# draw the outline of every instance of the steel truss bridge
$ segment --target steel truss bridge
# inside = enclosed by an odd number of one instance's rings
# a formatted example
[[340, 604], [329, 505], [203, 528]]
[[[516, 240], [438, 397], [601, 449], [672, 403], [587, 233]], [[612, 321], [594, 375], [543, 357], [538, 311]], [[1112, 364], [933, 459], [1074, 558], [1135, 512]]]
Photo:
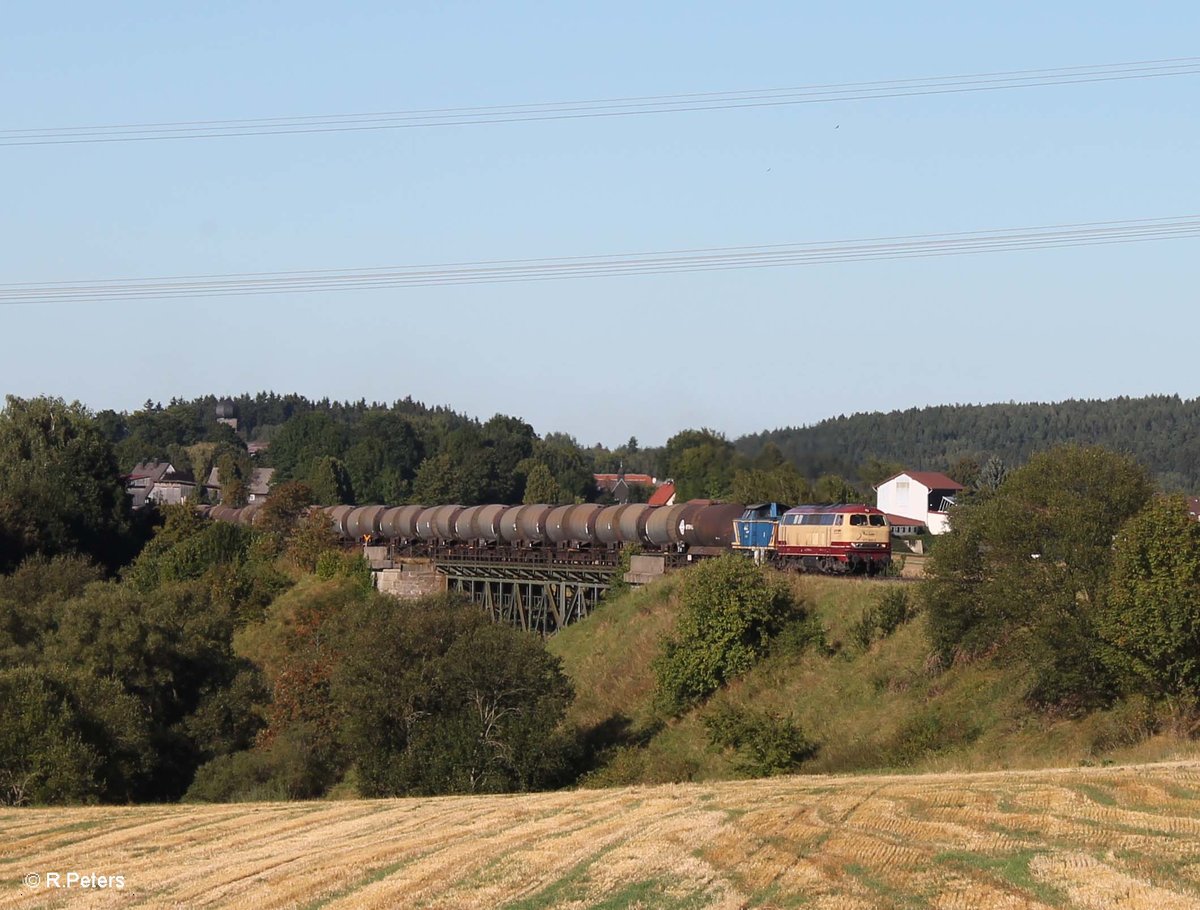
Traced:
[[435, 570], [445, 577], [448, 592], [461, 594], [486, 610], [493, 621], [509, 623], [524, 630], [547, 636], [591, 613], [620, 572], [619, 566], [611, 564], [551, 561], [505, 562], [489, 559], [443, 557], [434, 558]]

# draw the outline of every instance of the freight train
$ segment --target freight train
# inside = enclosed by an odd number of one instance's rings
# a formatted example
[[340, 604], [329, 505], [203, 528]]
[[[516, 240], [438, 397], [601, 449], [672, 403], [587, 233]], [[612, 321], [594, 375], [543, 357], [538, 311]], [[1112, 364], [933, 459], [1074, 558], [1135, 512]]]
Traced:
[[[387, 506], [379, 505], [322, 507], [342, 541], [385, 544], [397, 555], [493, 559], [520, 562], [541, 558], [570, 562], [615, 563], [622, 548], [636, 546], [649, 553], [662, 553], [673, 565], [734, 550], [754, 555], [755, 559], [787, 570], [875, 574], [888, 566], [891, 557], [890, 530], [883, 512], [867, 505], [802, 506], [791, 509], [776, 503], [749, 506], [703, 499], [666, 506], [577, 504], [573, 505]], [[241, 509], [219, 506], [200, 507], [213, 519], [254, 525], [263, 503], [253, 503]]]

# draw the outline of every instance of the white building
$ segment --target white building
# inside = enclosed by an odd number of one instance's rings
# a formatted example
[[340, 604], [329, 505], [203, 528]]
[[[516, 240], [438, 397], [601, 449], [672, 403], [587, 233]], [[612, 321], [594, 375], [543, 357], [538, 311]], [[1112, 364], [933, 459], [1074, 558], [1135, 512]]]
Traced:
[[910, 527], [924, 526], [933, 534], [941, 534], [950, 529], [946, 511], [954, 502], [954, 498], [964, 487], [945, 475], [937, 472], [906, 471], [894, 476], [882, 482], [875, 488], [877, 493], [877, 507], [888, 515], [889, 524], [895, 527]]

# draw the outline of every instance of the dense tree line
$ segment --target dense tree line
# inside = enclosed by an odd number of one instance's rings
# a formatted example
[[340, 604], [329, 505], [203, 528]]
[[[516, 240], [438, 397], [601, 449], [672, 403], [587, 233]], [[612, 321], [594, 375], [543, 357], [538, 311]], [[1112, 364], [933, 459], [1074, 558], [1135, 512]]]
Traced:
[[566, 434], [550, 432], [541, 439], [525, 421], [501, 414], [482, 422], [444, 407], [430, 407], [409, 398], [391, 403], [313, 401], [297, 395], [260, 394], [234, 397], [239, 423], [238, 433], [215, 421], [216, 397], [147, 405], [130, 415], [104, 411], [96, 417], [125, 471], [143, 460], [165, 459], [205, 477], [215, 464], [232, 485], [225, 499], [237, 503], [252, 466], [245, 450], [248, 441], [269, 441], [272, 447], [257, 463], [277, 468], [277, 479], [306, 482], [321, 503], [589, 501], [601, 498], [591, 479], [592, 473], [647, 473], [676, 480], [679, 498], [730, 498], [742, 501], [824, 502], [873, 499], [873, 485], [905, 467], [945, 471], [967, 487], [997, 479], [982, 476], [986, 467], [1024, 464], [1034, 453], [1064, 442], [1100, 446], [1137, 458], [1163, 490], [1200, 490], [1200, 401], [1168, 396], [1038, 404], [955, 405], [833, 418], [808, 427], [780, 429], [731, 440], [710, 429], [683, 429], [660, 447], [641, 447], [635, 437], [617, 448], [585, 447]]
[[271, 443], [256, 464], [276, 468], [275, 482], [295, 481], [307, 484], [319, 504], [430, 502], [522, 502], [530, 476], [542, 501], [569, 503], [588, 500], [596, 495], [592, 473], [612, 452], [584, 448], [568, 435], [554, 432], [540, 439], [526, 422], [501, 414], [482, 422], [442, 407], [432, 408], [408, 399], [389, 404], [310, 401], [300, 396], [264, 393], [232, 399], [238, 415], [238, 432], [216, 420], [216, 399], [209, 396], [190, 401], [174, 400], [165, 406], [149, 402], [131, 415], [102, 411], [97, 420], [126, 472], [141, 461], [165, 460], [203, 480], [214, 466], [220, 468], [223, 501], [236, 505], [243, 503], [253, 465], [246, 452], [248, 441]]
[[771, 442], [807, 477], [829, 472], [858, 478], [857, 467], [869, 458], [903, 463], [906, 467], [945, 471], [966, 458], [982, 465], [993, 454], [1012, 466], [1026, 463], [1035, 453], [1060, 444], [1098, 445], [1132, 457], [1148, 469], [1158, 486], [1167, 490], [1190, 492], [1200, 490], [1200, 399], [1182, 400], [1177, 395], [1140, 398], [1121, 397], [1109, 400], [1079, 400], [1048, 404], [1024, 403], [937, 406], [884, 413], [866, 413], [828, 419], [807, 427], [791, 427], [749, 435], [738, 440], [738, 450], [752, 457]]

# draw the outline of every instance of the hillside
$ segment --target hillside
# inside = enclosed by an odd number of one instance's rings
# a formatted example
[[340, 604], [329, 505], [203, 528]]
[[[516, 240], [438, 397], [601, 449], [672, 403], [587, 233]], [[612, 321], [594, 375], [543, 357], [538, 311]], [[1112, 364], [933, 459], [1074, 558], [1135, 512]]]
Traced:
[[733, 755], [710, 747], [703, 719], [724, 706], [763, 709], [793, 719], [820, 749], [801, 769], [808, 772], [847, 773], [903, 768], [924, 771], [1051, 767], [1115, 761], [1147, 761], [1200, 756], [1198, 744], [1161, 723], [1144, 702], [1136, 699], [1077, 719], [1032, 713], [1022, 697], [1028, 686], [1022, 669], [981, 661], [936, 672], [928, 663], [930, 650], [922, 615], [864, 649], [854, 630], [864, 611], [891, 588], [914, 592], [911, 583], [802, 576], [790, 582], [824, 628], [827, 648], [781, 649], [704, 704], [676, 719], [666, 720], [654, 712], [652, 660], [663, 636], [673, 628], [677, 607], [678, 576], [626, 594], [550, 640], [549, 646], [562, 660], [578, 694], [570, 719], [593, 733], [594, 767], [587, 782], [602, 785], [736, 778]]
[[[1172, 910], [1200, 903], [1195, 844], [1200, 836], [1200, 764], [1178, 764], [966, 775], [782, 778], [761, 781], [508, 796], [311, 803], [0, 810], [0, 908], [86, 905], [92, 907], [400, 908], [721, 908], [810, 906], [820, 908], [1106, 908]], [[48, 873], [74, 871], [124, 877], [121, 890], [62, 891], [48, 886]]]
[[753, 457], [767, 442], [772, 442], [809, 477], [829, 471], [853, 476], [858, 465], [871, 458], [929, 470], [945, 470], [961, 457], [984, 459], [995, 454], [1011, 465], [1023, 464], [1032, 453], [1062, 443], [1097, 445], [1131, 455], [1149, 469], [1163, 489], [1186, 492], [1200, 491], [1200, 399], [1181, 400], [1177, 395], [1140, 398], [1121, 397], [1109, 400], [1074, 400], [1055, 403], [1009, 403], [978, 405], [946, 405], [880, 413], [864, 413], [828, 419], [806, 427], [788, 427], [745, 436], [736, 443], [740, 451]]

